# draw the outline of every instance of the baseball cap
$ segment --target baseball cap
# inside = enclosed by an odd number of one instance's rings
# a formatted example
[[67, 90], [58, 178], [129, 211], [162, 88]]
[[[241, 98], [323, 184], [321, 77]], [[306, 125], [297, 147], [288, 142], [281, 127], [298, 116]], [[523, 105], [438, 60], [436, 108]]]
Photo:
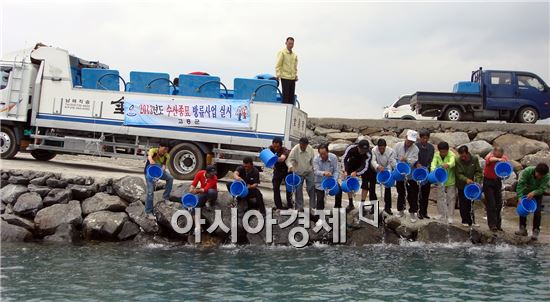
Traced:
[[413, 130], [408, 130], [407, 133], [407, 140], [411, 141], [416, 142], [418, 134], [418, 132]]
[[370, 146], [368, 141], [366, 140], [362, 140], [357, 144], [360, 148], [364, 149], [368, 149], [369, 147]]
[[205, 170], [206, 170], [207, 173], [212, 175], [216, 175], [217, 173], [216, 167], [214, 165], [211, 165], [207, 166]]

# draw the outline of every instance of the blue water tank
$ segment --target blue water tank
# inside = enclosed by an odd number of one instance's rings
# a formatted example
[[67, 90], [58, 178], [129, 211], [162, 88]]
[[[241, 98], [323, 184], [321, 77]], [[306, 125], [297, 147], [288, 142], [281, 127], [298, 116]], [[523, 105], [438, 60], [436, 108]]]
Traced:
[[234, 99], [250, 99], [256, 90], [254, 101], [267, 102], [281, 102], [277, 100], [277, 82], [273, 80], [250, 79], [238, 78], [234, 78]]
[[[179, 77], [179, 95], [212, 98], [220, 98], [220, 77], [202, 75], [180, 74]], [[200, 87], [199, 91], [196, 90]]]
[[165, 73], [144, 72], [136, 71], [131, 71], [130, 74], [130, 81], [128, 91], [135, 92], [139, 92], [159, 94], [169, 94], [171, 85], [169, 81], [169, 74]]
[[[116, 70], [103, 69], [89, 68], [82, 68], [81, 72], [81, 76], [82, 84], [83, 88], [94, 89], [107, 90], [120, 91], [119, 82], [119, 72]], [[101, 79], [100, 83], [97, 82]]]
[[479, 83], [475, 82], [457, 82], [453, 87], [453, 92], [456, 93], [477, 94], [481, 93], [480, 92], [480, 87]]

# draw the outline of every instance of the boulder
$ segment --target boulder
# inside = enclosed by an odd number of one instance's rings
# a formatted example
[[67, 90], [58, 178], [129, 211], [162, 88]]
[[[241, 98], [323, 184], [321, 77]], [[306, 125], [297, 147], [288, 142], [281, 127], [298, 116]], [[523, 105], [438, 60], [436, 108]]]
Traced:
[[550, 151], [546, 150], [542, 150], [534, 154], [531, 154], [526, 156], [521, 160], [521, 164], [526, 167], [529, 166], [535, 166], [540, 163], [544, 163], [550, 166]]
[[73, 184], [69, 184], [67, 188], [71, 190], [72, 196], [73, 199], [77, 200], [82, 201], [92, 196], [97, 193], [98, 189], [98, 185], [85, 185]]
[[314, 131], [310, 129], [306, 129], [306, 137], [310, 139], [311, 138], [315, 136], [315, 135]]
[[349, 142], [347, 143], [330, 143], [328, 147], [329, 151], [330, 152], [331, 152], [338, 156], [342, 156], [347, 148], [351, 143]]
[[64, 204], [68, 202], [68, 201], [72, 199], [72, 195], [71, 190], [67, 189], [57, 188], [53, 188], [48, 194], [48, 195], [44, 197], [43, 202], [44, 206], [47, 207], [56, 204]]
[[181, 202], [181, 200], [182, 196], [189, 192], [189, 189], [190, 183], [185, 183], [187, 184], [178, 184], [174, 185], [170, 194], [169, 200], [173, 202]]
[[481, 157], [485, 157], [488, 153], [492, 151], [493, 148], [492, 145], [487, 142], [483, 140], [479, 140], [477, 141], [473, 141], [463, 145], [468, 147], [469, 151], [473, 154], [479, 155]]
[[324, 136], [315, 136], [309, 139], [309, 141], [310, 145], [314, 148], [317, 148], [319, 145], [324, 144], [328, 144], [329, 140]]
[[474, 139], [474, 141], [485, 141], [491, 144], [492, 144], [495, 139], [507, 133], [500, 131], [487, 131], [485, 132], [479, 132]]
[[171, 219], [175, 212], [182, 209], [182, 205], [181, 202], [175, 203], [177, 202], [160, 202], [156, 205], [154, 213], [157, 219], [157, 223], [167, 229], [171, 233], [176, 233], [173, 229], [171, 223]]
[[136, 201], [144, 199], [146, 194], [146, 185], [143, 177], [131, 176], [126, 176], [113, 181], [113, 188], [116, 194], [125, 200], [130, 203]]
[[39, 233], [43, 235], [48, 235], [53, 234], [58, 226], [62, 224], [71, 224], [78, 226], [82, 224], [82, 214], [80, 202], [76, 200], [72, 200], [65, 204], [56, 204], [38, 211], [34, 219], [34, 221]]
[[125, 210], [129, 216], [130, 220], [134, 222], [142, 228], [144, 232], [149, 233], [159, 233], [159, 226], [155, 220], [152, 220], [145, 217], [144, 209], [144, 205], [139, 201], [130, 204]]
[[369, 244], [378, 244], [384, 242], [384, 236], [385, 229], [382, 227], [375, 227], [369, 224], [362, 222], [362, 227], [353, 230], [349, 232], [347, 243], [351, 245], [358, 246]]
[[[219, 192], [219, 197], [217, 201], [212, 206], [201, 208], [201, 216], [205, 218], [205, 229], [209, 228], [214, 222], [216, 217], [216, 211], [219, 211], [221, 214], [221, 218], [225, 226], [231, 227], [231, 208], [230, 204], [231, 200], [231, 197], [223, 197], [220, 195], [230, 195], [226, 192]], [[218, 228], [212, 233], [222, 238], [227, 238], [230, 236], [230, 232], [225, 232]]]
[[355, 141], [355, 143], [359, 143], [362, 140], [367, 140], [371, 146], [371, 147], [374, 146], [372, 142], [372, 140], [370, 136], [362, 135], [360, 135]]
[[45, 186], [46, 184], [47, 179], [48, 179], [52, 176], [50, 175], [47, 175], [40, 177], [30, 180], [30, 184], [32, 184], [38, 186]]
[[56, 229], [54, 234], [46, 236], [43, 239], [44, 242], [57, 243], [74, 243], [80, 241], [81, 237], [81, 234], [76, 227], [72, 224], [60, 224]]
[[34, 232], [35, 226], [33, 221], [23, 218], [13, 214], [1, 214], [1, 219], [9, 223], [9, 224], [19, 226], [24, 228], [31, 232]]
[[8, 183], [16, 185], [28, 185], [29, 181], [29, 179], [25, 177], [21, 176], [12, 176], [8, 178]]
[[117, 236], [121, 230], [123, 226], [128, 220], [128, 215], [124, 212], [120, 212], [101, 211], [97, 212], [93, 212], [86, 217], [83, 222], [83, 235], [86, 240], [118, 240]]
[[353, 142], [359, 137], [359, 134], [358, 133], [348, 132], [341, 132], [339, 133], [331, 133], [327, 134], [327, 139], [330, 141], [343, 140]]
[[378, 140], [382, 138], [382, 139], [386, 140], [387, 146], [393, 149], [397, 143], [402, 142], [405, 140], [394, 136], [372, 136], [372, 141], [373, 145], [371, 146], [375, 146], [377, 144]]
[[109, 195], [101, 192], [96, 194], [92, 197], [85, 199], [82, 203], [82, 214], [85, 216], [91, 213], [101, 211], [124, 212], [128, 204], [119, 197], [115, 195]]
[[62, 179], [58, 179], [51, 177], [46, 180], [46, 185], [52, 188], [66, 188], [68, 184], [67, 180]]
[[19, 196], [27, 192], [28, 192], [28, 188], [26, 186], [20, 185], [8, 184], [0, 190], [0, 201], [5, 203], [7, 204], [11, 204], [15, 203]]
[[396, 234], [401, 238], [406, 239], [411, 241], [415, 240], [418, 233], [418, 229], [411, 228], [404, 225], [401, 225], [395, 229]]
[[117, 235], [117, 239], [120, 240], [126, 240], [130, 239], [134, 237], [138, 234], [140, 233], [140, 227], [136, 224], [135, 223], [130, 221], [126, 221], [123, 225], [121, 230], [120, 231]]
[[324, 127], [317, 126], [314, 131], [314, 134], [317, 135], [321, 136], [325, 136], [332, 133], [339, 133], [340, 131], [341, 130], [334, 129], [322, 128]]
[[13, 208], [14, 212], [19, 215], [34, 217], [39, 210], [43, 208], [42, 197], [37, 193], [33, 192], [29, 192], [21, 195], [17, 200]]
[[46, 186], [40, 186], [32, 184], [29, 184], [28, 187], [27, 186], [29, 192], [34, 192], [38, 194], [43, 198], [43, 197], [47, 196], [52, 189]]
[[505, 206], [512, 207], [516, 207], [518, 203], [518, 199], [517, 194], [515, 191], [504, 191], [503, 194], [503, 202]]
[[469, 232], [456, 226], [452, 225], [445, 224], [437, 222], [430, 222], [427, 224], [419, 227], [417, 237], [417, 241], [427, 243], [440, 243], [463, 242], [469, 242], [470, 240]]
[[90, 185], [94, 184], [94, 179], [90, 177], [86, 177], [78, 176], [76, 177], [67, 179], [67, 181], [69, 184], [82, 185]]
[[523, 158], [527, 155], [536, 153], [542, 150], [547, 150], [550, 148], [546, 143], [526, 138], [521, 136], [510, 134], [505, 134], [495, 139], [494, 143], [504, 148], [506, 154], [510, 159], [515, 160], [519, 160]]
[[430, 136], [430, 142], [436, 145], [439, 143], [444, 141], [448, 143], [451, 148], [455, 148], [461, 145], [466, 144], [470, 142], [470, 140], [467, 133], [465, 132], [446, 132], [442, 133], [432, 133]]
[[512, 163], [513, 169], [516, 173], [517, 173], [524, 169], [523, 165], [519, 162], [514, 160], [510, 160], [511, 165]]
[[25, 229], [25, 228], [10, 224], [3, 220], [0, 223], [1, 242], [17, 242], [28, 241], [32, 240], [32, 233]]

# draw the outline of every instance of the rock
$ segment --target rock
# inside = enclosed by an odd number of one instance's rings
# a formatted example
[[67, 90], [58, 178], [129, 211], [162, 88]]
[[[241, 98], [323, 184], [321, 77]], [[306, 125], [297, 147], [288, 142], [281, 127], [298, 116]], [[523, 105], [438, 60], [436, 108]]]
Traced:
[[309, 141], [310, 145], [314, 148], [317, 148], [319, 145], [324, 144], [328, 144], [329, 140], [324, 136], [315, 136], [309, 139]]
[[313, 132], [311, 129], [306, 129], [306, 137], [309, 139], [315, 136], [314, 130]]
[[550, 151], [546, 150], [542, 150], [534, 154], [528, 155], [524, 157], [521, 161], [521, 164], [526, 167], [529, 166], [535, 166], [540, 163], [544, 163], [550, 166]]
[[48, 180], [51, 176], [52, 175], [48, 175], [44, 176], [32, 179], [31, 181], [30, 179], [30, 184], [31, 184], [38, 186], [45, 186], [46, 184], [47, 178]]
[[363, 223], [363, 226], [360, 228], [352, 230], [348, 236], [348, 240], [347, 243], [351, 245], [358, 246], [369, 244], [375, 244], [382, 243], [384, 239], [384, 228], [380, 227], [375, 227], [369, 224]]
[[523, 158], [527, 155], [536, 153], [542, 150], [548, 150], [549, 148], [546, 143], [522, 137], [517, 135], [509, 134], [505, 134], [495, 139], [494, 143], [504, 148], [505, 153], [510, 159], [515, 160], [519, 160]]
[[393, 149], [398, 142], [401, 142], [405, 140], [398, 138], [394, 136], [373, 136], [372, 139], [373, 146], [375, 146], [377, 144], [378, 140], [382, 138], [382, 139], [386, 140], [387, 146]]
[[47, 207], [56, 204], [64, 204], [68, 202], [68, 201], [72, 199], [72, 195], [71, 190], [68, 189], [56, 188], [50, 191], [47, 196], [44, 197], [43, 202], [44, 206]]
[[332, 143], [328, 145], [329, 152], [331, 152], [338, 156], [342, 156], [347, 148], [351, 143]]
[[518, 173], [519, 172], [524, 168], [522, 164], [519, 162], [514, 160], [510, 160], [511, 165], [512, 164], [514, 172]]
[[68, 184], [67, 180], [53, 178], [51, 177], [46, 180], [46, 185], [52, 188], [66, 188]]
[[169, 200], [173, 202], [181, 202], [181, 200], [182, 196], [189, 192], [189, 188], [190, 184], [188, 183], [186, 184], [180, 184], [174, 185], [170, 194]]
[[372, 142], [372, 140], [370, 136], [362, 135], [360, 135], [355, 141], [355, 143], [359, 143], [362, 140], [367, 140], [371, 146], [374, 146]]
[[439, 243], [462, 242], [469, 242], [470, 240], [469, 232], [456, 226], [444, 224], [437, 222], [430, 222], [427, 224], [419, 227], [417, 237], [417, 241], [427, 243]]
[[135, 223], [130, 221], [126, 221], [123, 225], [121, 230], [120, 231], [117, 236], [118, 240], [126, 240], [130, 239], [134, 237], [138, 234], [140, 233], [140, 227], [136, 224]]
[[87, 177], [78, 176], [76, 177], [67, 179], [67, 181], [69, 184], [82, 185], [90, 185], [94, 183], [94, 182], [93, 178]]
[[317, 126], [314, 131], [314, 134], [317, 135], [321, 136], [325, 136], [332, 133], [339, 133], [340, 131], [341, 130], [334, 129], [322, 128], [324, 127]]
[[106, 178], [108, 179], [102, 179], [98, 182], [97, 183], [98, 188], [98, 192], [105, 192], [109, 194], [114, 194], [114, 190], [112, 188], [112, 184], [113, 180], [110, 178]]
[[32, 233], [25, 229], [25, 228], [10, 224], [3, 220], [0, 223], [1, 242], [17, 242], [28, 241], [32, 240]]
[[54, 234], [46, 236], [43, 239], [44, 242], [57, 243], [74, 243], [80, 241], [81, 235], [77, 228], [71, 224], [60, 224], [56, 229]]
[[5, 203], [7, 204], [11, 204], [15, 203], [19, 196], [27, 192], [28, 192], [28, 188], [26, 186], [20, 185], [8, 184], [0, 190], [0, 201]]
[[358, 133], [348, 132], [342, 132], [338, 133], [329, 133], [327, 136], [328, 141], [344, 140], [348, 141], [353, 142], [359, 137], [359, 134]]
[[28, 187], [29, 192], [34, 192], [40, 195], [42, 198], [48, 195], [48, 194], [52, 189], [46, 186], [38, 186], [33, 184], [29, 184]]
[[171, 223], [171, 219], [175, 212], [182, 209], [182, 205], [181, 202], [177, 203], [173, 202], [161, 202], [157, 204], [154, 212], [157, 219], [157, 223], [167, 229], [170, 233], [177, 234], [173, 229]]
[[82, 214], [85, 216], [91, 213], [101, 211], [124, 212], [128, 204], [119, 197], [115, 195], [109, 195], [105, 193], [97, 193], [92, 197], [85, 199], [82, 203]]
[[98, 189], [98, 185], [87, 185], [69, 184], [67, 189], [70, 189], [72, 194], [72, 198], [76, 200], [82, 201], [92, 196], [97, 193]]
[[432, 133], [430, 136], [430, 142], [436, 145], [439, 143], [444, 141], [448, 143], [451, 148], [455, 148], [458, 146], [469, 143], [471, 141], [470, 140], [467, 133], [463, 132], [447, 132], [443, 133]]
[[117, 236], [121, 230], [123, 226], [128, 220], [128, 215], [124, 212], [118, 212], [101, 211], [97, 212], [93, 212], [86, 217], [83, 222], [83, 235], [86, 240], [118, 240]]
[[129, 216], [130, 220], [134, 222], [142, 228], [144, 232], [149, 233], [159, 233], [159, 226], [155, 220], [151, 220], [145, 217], [144, 209], [144, 205], [139, 201], [130, 204], [125, 210]]
[[463, 145], [468, 147], [469, 151], [473, 154], [478, 155], [484, 158], [488, 153], [492, 151], [493, 147], [492, 145], [487, 142], [483, 140], [479, 140], [477, 141], [473, 141]]
[[8, 183], [16, 185], [28, 185], [29, 181], [29, 179], [25, 177], [21, 176], [12, 176], [8, 179]]
[[34, 232], [35, 226], [33, 221], [23, 218], [13, 214], [1, 214], [1, 219], [9, 223], [9, 224], [19, 226], [24, 228], [31, 232]]
[[375, 133], [379, 133], [383, 130], [380, 128], [370, 128], [366, 127], [368, 128], [360, 129], [360, 133], [363, 135], [369, 135], [369, 136]]
[[38, 211], [34, 219], [34, 221], [39, 233], [43, 235], [48, 235], [53, 234], [58, 226], [62, 224], [71, 224], [78, 226], [82, 224], [82, 214], [80, 202], [76, 200], [72, 200], [65, 204], [56, 204]]
[[[205, 218], [206, 224], [205, 223], [206, 228], [210, 227], [214, 223], [216, 216], [215, 212], [220, 210], [222, 221], [226, 226], [231, 227], [231, 207], [230, 205], [231, 197], [223, 197], [220, 195], [225, 194], [230, 195], [226, 192], [219, 192], [219, 196], [218, 201], [211, 206], [201, 209], [201, 216]], [[213, 233], [218, 236], [224, 239], [230, 237], [230, 232], [224, 232], [218, 227]]]
[[497, 138], [507, 133], [500, 131], [487, 131], [485, 132], [479, 132], [474, 139], [474, 141], [478, 141], [482, 140], [487, 142], [491, 144]]
[[516, 192], [512, 191], [504, 191], [503, 194], [503, 204], [504, 202], [505, 206], [512, 207], [516, 207], [518, 203], [518, 200]]
[[43, 208], [42, 197], [37, 193], [33, 192], [29, 192], [21, 195], [17, 200], [13, 208], [14, 212], [19, 215], [28, 216], [34, 217], [39, 210]]
[[384, 222], [386, 227], [391, 228], [389, 229], [395, 230], [401, 225], [401, 221], [398, 217], [394, 216], [390, 216], [386, 218]]
[[113, 181], [113, 188], [116, 194], [125, 200], [130, 203], [136, 201], [143, 199], [144, 200], [146, 193], [146, 186], [143, 177], [131, 176], [126, 176]]
[[395, 229], [396, 234], [401, 238], [403, 238], [411, 241], [415, 240], [419, 230], [411, 228], [404, 225], [401, 225]]

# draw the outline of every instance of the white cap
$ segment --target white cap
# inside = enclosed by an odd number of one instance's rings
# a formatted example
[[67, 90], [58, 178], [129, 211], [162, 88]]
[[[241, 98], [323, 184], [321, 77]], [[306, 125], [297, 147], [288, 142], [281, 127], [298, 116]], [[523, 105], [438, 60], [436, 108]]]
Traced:
[[413, 130], [408, 130], [407, 133], [407, 140], [411, 141], [416, 142], [418, 134], [418, 132]]

